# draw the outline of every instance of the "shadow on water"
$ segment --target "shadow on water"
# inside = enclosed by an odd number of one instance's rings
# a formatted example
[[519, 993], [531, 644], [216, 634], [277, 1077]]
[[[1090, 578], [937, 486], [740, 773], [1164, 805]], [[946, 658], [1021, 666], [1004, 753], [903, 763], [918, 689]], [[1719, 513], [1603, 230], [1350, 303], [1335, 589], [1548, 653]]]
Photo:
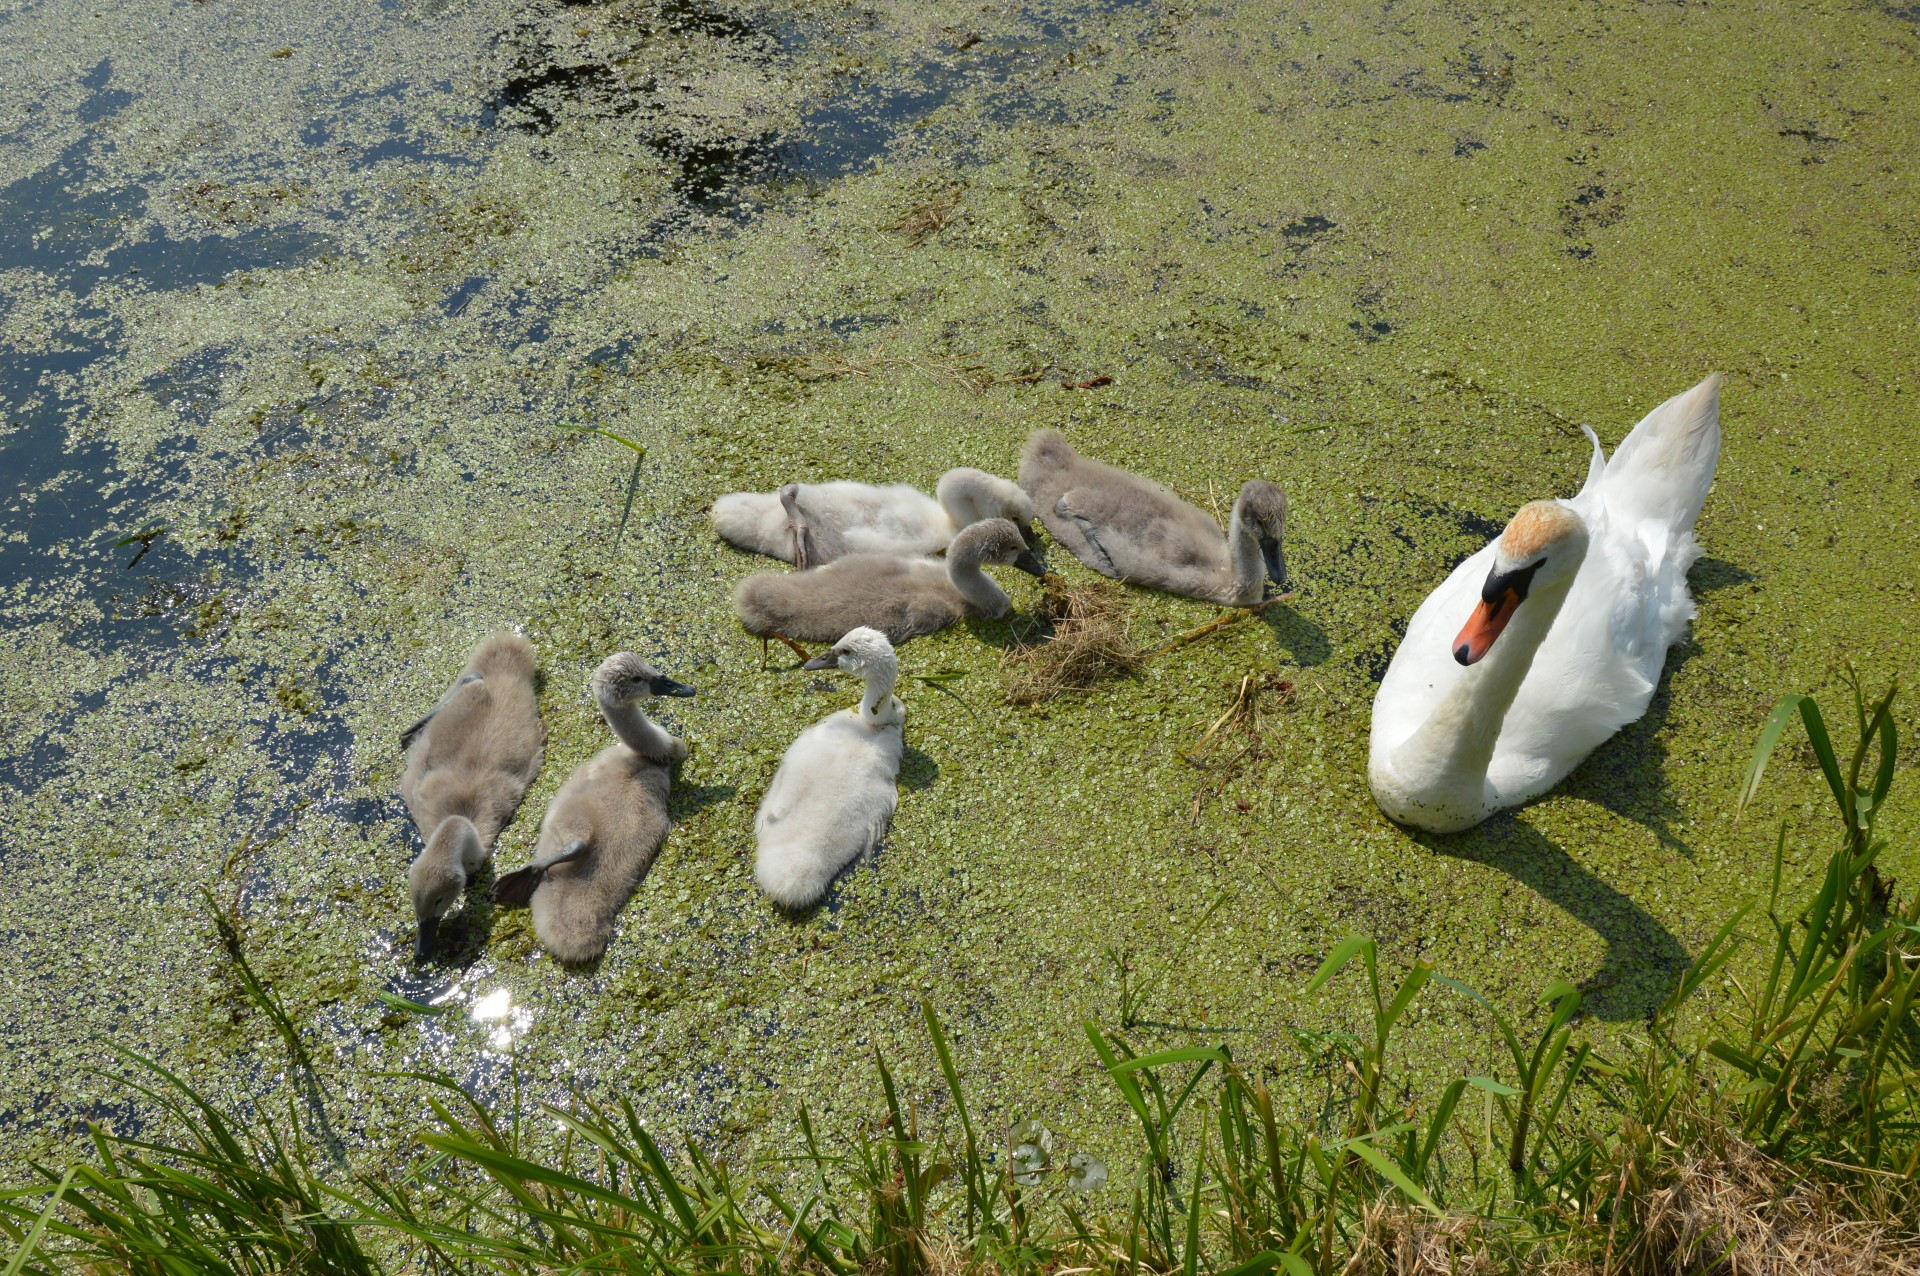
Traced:
[[923, 792], [931, 788], [937, 781], [940, 769], [937, 763], [931, 756], [915, 746], [908, 744], [903, 747], [902, 760], [899, 775], [899, 784], [912, 792]]
[[1295, 610], [1290, 603], [1277, 603], [1259, 614], [1259, 618], [1270, 630], [1275, 641], [1294, 664], [1306, 668], [1324, 664], [1331, 656], [1331, 644], [1324, 628]]
[[[1655, 1011], [1672, 984], [1691, 959], [1679, 941], [1644, 909], [1576, 861], [1565, 849], [1509, 812], [1498, 813], [1477, 827], [1457, 834], [1439, 835], [1407, 830], [1421, 845], [1438, 854], [1494, 868], [1535, 892], [1601, 937], [1608, 947], [1598, 970], [1578, 981], [1587, 994], [1584, 1011], [1606, 1021], [1645, 1019]], [[1576, 971], [1542, 972], [1572, 978]]]
[[727, 784], [713, 785], [691, 784], [676, 777], [669, 799], [669, 816], [672, 821], [679, 822], [687, 819], [709, 807], [730, 801], [737, 794], [737, 786]]

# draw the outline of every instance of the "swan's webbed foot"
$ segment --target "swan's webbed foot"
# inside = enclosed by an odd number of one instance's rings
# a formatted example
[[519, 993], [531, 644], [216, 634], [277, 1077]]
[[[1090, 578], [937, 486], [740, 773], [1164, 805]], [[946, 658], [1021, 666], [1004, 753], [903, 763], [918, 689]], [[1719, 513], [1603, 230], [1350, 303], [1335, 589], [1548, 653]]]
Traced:
[[575, 839], [557, 852], [497, 878], [494, 887], [493, 896], [496, 906], [517, 908], [529, 906], [533, 895], [549, 870], [558, 865], [579, 859], [587, 853], [589, 845], [585, 840]]
[[806, 649], [793, 639], [777, 631], [770, 631], [762, 635], [763, 643], [770, 639], [779, 641], [786, 646], [804, 662], [812, 658], [811, 654]]
[[798, 570], [807, 570], [814, 556], [812, 550], [809, 525], [798, 504], [798, 484], [789, 483], [780, 489], [778, 495], [786, 515], [788, 531], [792, 544], [793, 562]]

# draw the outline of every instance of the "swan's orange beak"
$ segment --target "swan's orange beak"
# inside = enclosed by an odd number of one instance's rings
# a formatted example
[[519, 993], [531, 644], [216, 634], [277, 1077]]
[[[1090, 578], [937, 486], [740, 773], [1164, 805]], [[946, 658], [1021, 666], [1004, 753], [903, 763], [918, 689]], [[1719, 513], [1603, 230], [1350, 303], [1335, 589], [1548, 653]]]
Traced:
[[1503, 591], [1497, 603], [1481, 600], [1456, 638], [1453, 647], [1454, 659], [1463, 666], [1470, 666], [1483, 658], [1511, 619], [1522, 599], [1519, 592], [1510, 587]]

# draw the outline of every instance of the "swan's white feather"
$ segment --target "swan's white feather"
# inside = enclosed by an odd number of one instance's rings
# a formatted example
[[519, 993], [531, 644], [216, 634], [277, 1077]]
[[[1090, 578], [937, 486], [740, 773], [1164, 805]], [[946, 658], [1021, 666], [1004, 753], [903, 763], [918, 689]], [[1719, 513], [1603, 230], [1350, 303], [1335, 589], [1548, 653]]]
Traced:
[[[1646, 711], [1670, 646], [1681, 638], [1695, 611], [1685, 574], [1701, 552], [1692, 532], [1713, 479], [1720, 443], [1717, 374], [1650, 411], [1607, 461], [1596, 438], [1586, 483], [1578, 495], [1561, 503], [1581, 516], [1589, 532], [1589, 548], [1557, 618], [1545, 637], [1502, 724], [1486, 776], [1487, 812], [1523, 802], [1550, 789], [1601, 743]], [[1417, 609], [1379, 689], [1374, 708], [1371, 756], [1376, 770], [1423, 725], [1467, 671], [1452, 658], [1453, 641], [1477, 603], [1497, 549], [1493, 542], [1457, 567]]]

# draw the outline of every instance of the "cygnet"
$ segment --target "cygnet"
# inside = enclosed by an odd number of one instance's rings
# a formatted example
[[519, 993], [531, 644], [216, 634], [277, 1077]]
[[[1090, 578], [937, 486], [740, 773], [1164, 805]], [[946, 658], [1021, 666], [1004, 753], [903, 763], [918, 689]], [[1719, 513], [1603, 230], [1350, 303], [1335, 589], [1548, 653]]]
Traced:
[[696, 689], [665, 676], [636, 654], [624, 652], [608, 657], [591, 676], [590, 691], [617, 740], [574, 771], [552, 801], [542, 823], [535, 861], [496, 880], [494, 902], [505, 907], [531, 907], [534, 929], [541, 943], [560, 961], [578, 965], [598, 958], [610, 943], [616, 917], [648, 871], [670, 828], [666, 805], [671, 787], [670, 767], [687, 756], [687, 744], [651, 721], [642, 710], [641, 701], [655, 696], [693, 696]]
[[463, 672], [431, 711], [401, 734], [407, 758], [401, 784], [403, 798], [427, 845], [408, 870], [409, 888], [418, 927], [414, 953], [418, 961], [433, 956], [440, 920], [461, 897], [475, 872], [491, 857], [494, 840], [541, 769], [545, 736], [536, 701], [534, 651], [525, 637], [505, 632], [491, 635], [479, 644]]
[[807, 670], [836, 668], [866, 680], [865, 694], [859, 706], [838, 711], [801, 733], [786, 751], [755, 817], [757, 882], [777, 904], [789, 909], [805, 909], [819, 902], [834, 879], [851, 864], [868, 854], [883, 836], [897, 803], [896, 782], [902, 757], [904, 705], [892, 694], [898, 671], [895, 651], [883, 633], [863, 626], [845, 634], [832, 649], [805, 663]]
[[715, 499], [709, 514], [721, 536], [738, 547], [790, 562], [805, 571], [856, 553], [931, 555], [945, 550], [962, 529], [989, 518], [1005, 518], [1020, 527], [1030, 549], [1038, 551], [1038, 541], [1031, 529], [1034, 512], [1030, 498], [1014, 483], [971, 467], [958, 467], [941, 475], [934, 499], [907, 484], [877, 485], [846, 481], [811, 484], [788, 483], [776, 492], [734, 492]]

